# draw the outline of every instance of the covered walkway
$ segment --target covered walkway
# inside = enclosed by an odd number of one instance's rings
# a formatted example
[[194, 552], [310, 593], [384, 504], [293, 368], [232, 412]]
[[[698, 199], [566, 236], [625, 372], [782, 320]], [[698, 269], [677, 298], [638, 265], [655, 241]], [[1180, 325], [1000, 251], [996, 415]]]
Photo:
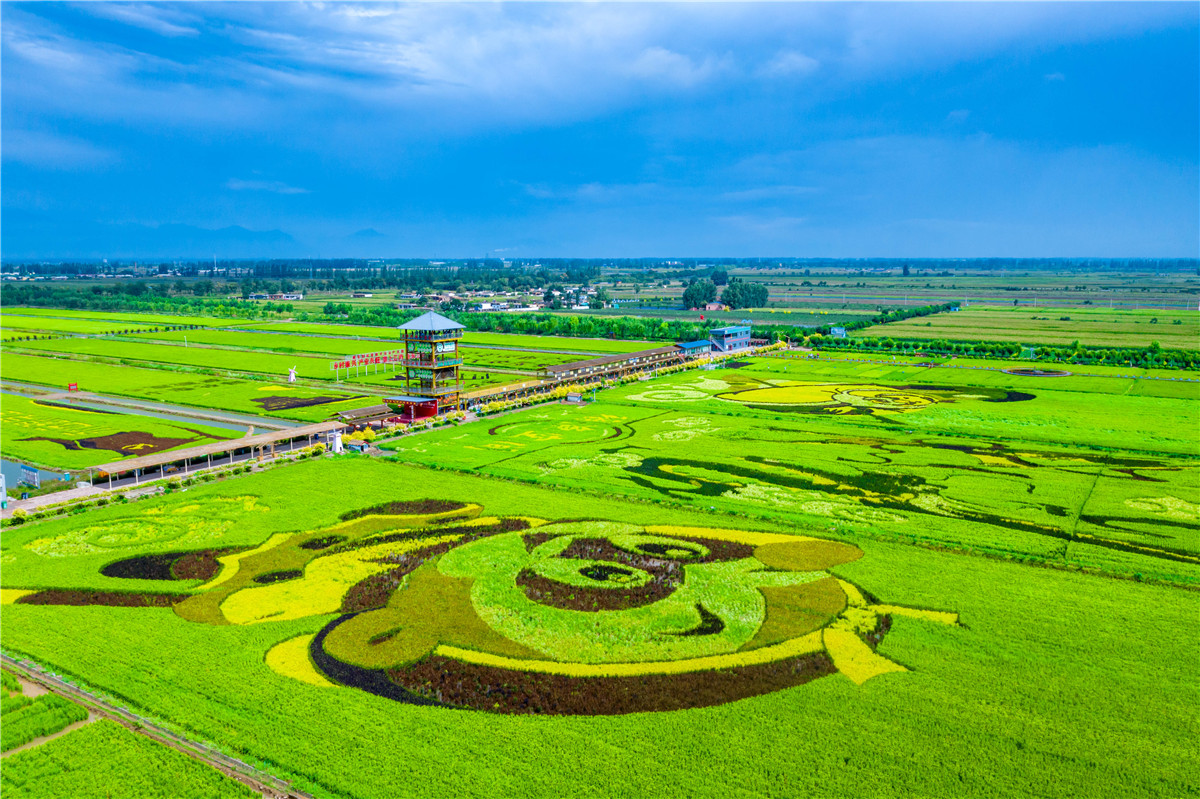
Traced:
[[99, 487], [112, 488], [127, 485], [137, 485], [142, 479], [155, 479], [176, 473], [184, 475], [203, 469], [231, 464], [240, 460], [248, 460], [303, 448], [320, 442], [323, 437], [349, 426], [337, 420], [314, 424], [149, 455], [101, 465], [93, 468], [93, 484]]

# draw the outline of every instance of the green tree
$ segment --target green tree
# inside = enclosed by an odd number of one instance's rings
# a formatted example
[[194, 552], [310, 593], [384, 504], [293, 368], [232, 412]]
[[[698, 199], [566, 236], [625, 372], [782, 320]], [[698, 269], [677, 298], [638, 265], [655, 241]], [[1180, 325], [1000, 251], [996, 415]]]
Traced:
[[703, 279], [693, 283], [686, 288], [683, 294], [683, 303], [686, 308], [693, 309], [701, 308], [707, 303], [714, 301], [717, 295], [716, 285], [711, 280]]

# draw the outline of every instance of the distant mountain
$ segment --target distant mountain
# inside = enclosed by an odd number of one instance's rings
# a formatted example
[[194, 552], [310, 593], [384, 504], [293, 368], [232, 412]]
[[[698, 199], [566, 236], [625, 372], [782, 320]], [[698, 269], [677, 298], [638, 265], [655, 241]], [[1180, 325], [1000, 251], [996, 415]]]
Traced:
[[373, 228], [364, 228], [346, 237], [347, 239], [360, 241], [387, 238], [387, 236]]
[[147, 225], [132, 223], [116, 224], [55, 220], [42, 215], [6, 211], [3, 221], [3, 239], [0, 243], [0, 255], [6, 258], [48, 259], [91, 258], [203, 258], [215, 256], [221, 258], [291, 257], [308, 254], [308, 249], [289, 234], [280, 230], [255, 231], [239, 226], [210, 229], [184, 224]]

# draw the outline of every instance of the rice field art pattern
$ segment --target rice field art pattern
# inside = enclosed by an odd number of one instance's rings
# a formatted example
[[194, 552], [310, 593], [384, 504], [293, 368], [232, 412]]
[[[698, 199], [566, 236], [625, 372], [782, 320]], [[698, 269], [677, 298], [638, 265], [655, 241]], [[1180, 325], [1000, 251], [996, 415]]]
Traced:
[[773, 381], [717, 394], [718, 399], [734, 401], [751, 407], [800, 413], [840, 415], [894, 414], [918, 410], [940, 403], [968, 401], [999, 402], [1020, 402], [1034, 399], [1034, 394], [995, 388], [942, 386], [938, 385], [902, 385], [896, 386], [868, 384], [806, 383]]
[[884, 604], [829, 571], [863, 556], [850, 544], [810, 537], [726, 529], [634, 525], [600, 520], [549, 521], [533, 517], [485, 517], [481, 505], [433, 500], [389, 503], [347, 514], [333, 527], [298, 533], [278, 533], [256, 548], [184, 550], [119, 558], [104, 565], [104, 575], [146, 581], [207, 581], [190, 589], [136, 594], [46, 590], [13, 594], [15, 603], [169, 607], [189, 622], [217, 625], [261, 625], [332, 614], [320, 631], [287, 639], [263, 653], [264, 667], [312, 686], [357, 689], [405, 703], [520, 714], [603, 715], [709, 706], [788, 688], [839, 672], [857, 684], [906, 668], [876, 653], [896, 614], [957, 625], [957, 614]]

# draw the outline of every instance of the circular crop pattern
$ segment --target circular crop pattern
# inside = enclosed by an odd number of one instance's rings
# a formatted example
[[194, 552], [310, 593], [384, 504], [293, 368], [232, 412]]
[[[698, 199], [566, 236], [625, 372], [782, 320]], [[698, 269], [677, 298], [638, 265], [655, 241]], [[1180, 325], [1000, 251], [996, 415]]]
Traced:
[[[863, 555], [854, 545], [802, 536], [724, 529], [648, 526], [597, 520], [548, 521], [529, 517], [485, 517], [479, 504], [421, 502], [378, 505], [345, 514], [341, 522], [325, 529], [275, 534], [254, 548], [177, 550], [110, 561], [102, 569], [110, 579], [208, 580], [186, 593], [81, 592], [49, 589], [3, 599], [20, 603], [168, 607], [188, 622], [224, 625], [267, 625], [327, 615], [334, 619], [313, 636], [287, 638], [263, 654], [265, 667], [318, 687], [349, 686], [403, 702], [469, 708], [508, 713], [611, 714], [707, 706], [787, 688], [839, 671], [856, 683], [903, 668], [874, 653], [894, 614], [904, 613], [953, 624], [955, 615], [881, 604], [829, 571]], [[120, 537], [127, 529], [119, 526], [87, 534]]]
[[900, 667], [876, 655], [873, 648], [888, 627], [888, 613], [826, 570], [861, 557], [861, 551], [847, 544], [803, 537], [732, 530], [648, 527], [599, 521], [541, 523], [527, 530], [480, 535], [422, 563], [382, 607], [334, 620], [311, 642], [312, 660], [329, 679], [401, 700], [519, 713], [602, 714], [708, 706], [792, 686], [841, 670], [857, 682]]
[[621, 429], [612, 425], [592, 422], [562, 421], [557, 422], [540, 420], [529, 422], [511, 422], [488, 429], [489, 435], [520, 442], [553, 443], [589, 443], [619, 436]]
[[648, 390], [628, 397], [628, 399], [636, 401], [669, 402], [690, 402], [708, 399], [710, 395], [703, 391], [686, 388], [664, 388]]
[[1002, 370], [1007, 374], [1021, 376], [1055, 377], [1070, 376], [1072, 372], [1061, 370], [1046, 370], [1035, 368], [1011, 368]]
[[719, 394], [718, 398], [757, 407], [808, 413], [845, 414], [902, 413], [921, 409], [938, 403], [965, 400], [979, 400], [993, 402], [1019, 401], [1032, 399], [1034, 395], [987, 388], [971, 388], [947, 386], [887, 386], [870, 384], [858, 385], [814, 383], [793, 383], [761, 386]]

